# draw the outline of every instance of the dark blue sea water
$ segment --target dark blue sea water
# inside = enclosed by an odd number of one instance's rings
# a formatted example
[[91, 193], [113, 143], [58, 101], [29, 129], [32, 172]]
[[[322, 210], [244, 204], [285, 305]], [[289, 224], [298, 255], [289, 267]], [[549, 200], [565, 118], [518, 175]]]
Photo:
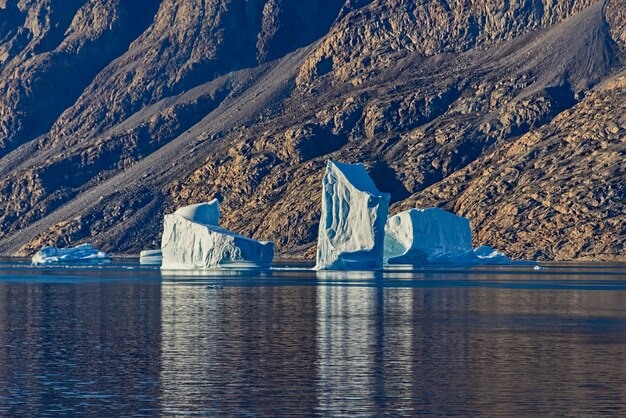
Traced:
[[552, 265], [540, 272], [528, 267], [468, 269], [390, 270], [383, 272], [321, 273], [288, 269], [262, 273], [240, 272], [214, 273], [209, 276], [162, 276], [159, 270], [123, 260], [101, 268], [32, 268], [26, 262], [0, 261], [0, 416], [202, 416], [351, 415], [569, 416], [626, 415], [626, 265]]

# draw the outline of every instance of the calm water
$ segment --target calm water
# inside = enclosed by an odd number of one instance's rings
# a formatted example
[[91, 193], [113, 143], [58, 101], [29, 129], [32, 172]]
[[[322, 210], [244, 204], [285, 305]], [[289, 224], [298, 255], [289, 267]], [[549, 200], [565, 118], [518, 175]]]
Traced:
[[475, 269], [394, 270], [381, 273], [316, 273], [287, 269], [264, 273], [232, 273], [206, 277], [162, 276], [157, 269], [122, 261], [103, 268], [43, 269], [8, 260], [0, 262], [0, 416], [46, 415], [51, 416], [99, 415], [109, 416], [240, 415], [260, 416], [279, 415], [495, 415], [510, 416], [567, 415], [626, 415], [626, 265], [554, 266], [538, 272], [528, 267]]

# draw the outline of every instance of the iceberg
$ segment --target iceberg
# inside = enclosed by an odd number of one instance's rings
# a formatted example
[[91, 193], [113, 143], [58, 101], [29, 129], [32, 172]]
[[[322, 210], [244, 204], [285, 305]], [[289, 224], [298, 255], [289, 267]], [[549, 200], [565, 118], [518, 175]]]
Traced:
[[214, 199], [209, 202], [195, 204], [179, 208], [173, 213], [193, 222], [209, 225], [218, 225], [220, 216], [219, 200]]
[[512, 263], [509, 257], [495, 249], [488, 246], [479, 246], [473, 251], [478, 260], [477, 261], [478, 264], [508, 264]]
[[384, 259], [386, 264], [406, 264], [421, 265], [434, 264], [457, 265], [512, 264], [527, 264], [528, 262], [511, 261], [506, 255], [488, 246], [480, 246], [473, 250], [470, 222], [467, 218], [462, 217], [438, 208], [429, 208], [425, 209], [412, 209], [398, 214], [389, 218], [385, 228], [385, 240]]
[[379, 191], [362, 164], [348, 165], [329, 160], [323, 180], [322, 211], [319, 228], [316, 270], [365, 270], [382, 268], [383, 262], [385, 224], [387, 219], [390, 195]]
[[32, 265], [46, 265], [78, 263], [85, 264], [98, 264], [110, 262], [111, 257], [107, 254], [95, 248], [90, 244], [83, 244], [75, 247], [67, 248], [57, 248], [48, 246], [43, 248], [32, 257]]
[[385, 228], [385, 263], [392, 264], [473, 264], [477, 259], [472, 247], [472, 238], [469, 220], [438, 208], [429, 208], [427, 209], [412, 209], [398, 214], [389, 218]]
[[140, 252], [140, 264], [153, 265], [162, 264], [162, 250], [144, 250]]
[[270, 268], [274, 254], [274, 246], [272, 242], [261, 242], [240, 235], [218, 226], [220, 214], [218, 200], [213, 201], [184, 207], [171, 214], [165, 215], [161, 247], [162, 255], [162, 263], [161, 268], [175, 270], [186, 269], [241, 268]]

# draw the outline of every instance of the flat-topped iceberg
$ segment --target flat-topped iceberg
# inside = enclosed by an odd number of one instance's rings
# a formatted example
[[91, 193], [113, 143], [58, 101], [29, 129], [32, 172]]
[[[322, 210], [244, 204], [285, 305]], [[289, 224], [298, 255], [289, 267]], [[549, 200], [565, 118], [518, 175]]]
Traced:
[[416, 265], [433, 264], [448, 264], [465, 265], [488, 264], [508, 264], [512, 261], [505, 255], [490, 247], [484, 246], [473, 249], [470, 223], [468, 219], [438, 208], [428, 208], [426, 209], [412, 209], [390, 217], [385, 228], [385, 262], [389, 264], [412, 264]]
[[240, 235], [218, 226], [219, 218], [219, 203], [215, 199], [211, 202], [188, 206], [179, 209], [173, 214], [165, 215], [161, 247], [162, 253], [162, 269], [200, 269], [223, 268], [270, 268], [274, 254], [274, 245], [270, 242], [261, 242]]
[[162, 250], [144, 250], [140, 252], [140, 264], [153, 265], [162, 264]]
[[34, 265], [44, 265], [67, 264], [75, 263], [86, 264], [98, 264], [110, 262], [111, 257], [107, 254], [95, 248], [90, 244], [83, 244], [75, 247], [67, 248], [44, 247], [31, 258]]
[[390, 264], [443, 264], [474, 263], [475, 257], [472, 246], [472, 238], [469, 220], [438, 208], [429, 208], [427, 209], [412, 209], [390, 217], [385, 228], [385, 261]]
[[316, 270], [378, 269], [382, 267], [384, 246], [384, 230], [389, 207], [390, 195], [379, 191], [362, 164], [350, 165], [329, 161], [323, 181], [322, 208], [318, 240]]

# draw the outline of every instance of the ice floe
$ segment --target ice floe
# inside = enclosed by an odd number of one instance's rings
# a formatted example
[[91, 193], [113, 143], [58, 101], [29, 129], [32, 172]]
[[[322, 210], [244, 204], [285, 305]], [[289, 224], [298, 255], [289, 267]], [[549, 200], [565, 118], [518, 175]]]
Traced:
[[144, 250], [140, 252], [140, 264], [151, 265], [160, 265], [162, 262], [162, 250]]
[[487, 246], [478, 246], [474, 251], [474, 253], [478, 259], [476, 262], [478, 264], [509, 264], [512, 262], [509, 257], [495, 249], [491, 247]]
[[106, 263], [110, 261], [111, 257], [107, 254], [95, 248], [90, 244], [84, 244], [68, 248], [44, 247], [31, 258], [34, 265], [50, 265], [71, 263], [94, 264]]

